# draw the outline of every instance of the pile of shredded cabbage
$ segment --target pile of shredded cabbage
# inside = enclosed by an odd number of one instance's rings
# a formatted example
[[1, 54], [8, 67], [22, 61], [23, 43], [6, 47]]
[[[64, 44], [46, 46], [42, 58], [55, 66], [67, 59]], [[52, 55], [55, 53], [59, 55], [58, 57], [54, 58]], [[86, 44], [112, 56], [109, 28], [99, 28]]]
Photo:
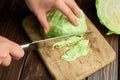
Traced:
[[68, 38], [59, 42], [56, 43], [52, 46], [55, 48], [61, 48], [65, 46], [67, 48], [63, 48], [65, 49], [65, 53], [63, 53], [63, 55], [61, 57], [62, 60], [69, 61], [69, 62], [74, 60], [81, 56], [83, 56], [87, 55], [89, 51], [88, 46], [89, 40], [85, 39], [83, 38], [85, 37], [79, 36], [72, 36]]

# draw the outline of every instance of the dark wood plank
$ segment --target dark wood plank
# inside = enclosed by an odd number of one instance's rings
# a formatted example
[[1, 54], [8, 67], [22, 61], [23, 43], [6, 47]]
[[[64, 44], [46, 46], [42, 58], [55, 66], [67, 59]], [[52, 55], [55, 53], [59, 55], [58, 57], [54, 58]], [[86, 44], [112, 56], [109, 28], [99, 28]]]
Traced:
[[120, 48], [119, 50], [120, 46], [120, 37], [119, 35], [119, 39], [118, 52], [118, 80], [120, 80]]
[[[1, 35], [11, 40], [17, 42], [15, 43], [19, 43], [19, 44], [30, 40], [28, 39], [26, 34], [24, 32], [21, 26], [21, 21], [24, 16], [23, 17], [23, 13], [25, 15], [23, 11], [22, 13], [22, 8], [20, 6], [16, 6], [17, 2], [16, 4], [16, 1], [12, 1], [8, 0], [8, 2], [5, 0], [1, 0], [0, 3], [1, 1], [0, 12], [0, 35]], [[14, 60], [12, 62], [10, 66], [8, 67], [6, 67], [0, 66], [0, 80], [17, 80], [19, 77], [20, 71], [21, 73], [22, 65], [24, 62], [25, 57], [22, 58], [22, 59], [18, 61]], [[9, 7], [10, 6], [12, 7]]]
[[40, 57], [37, 51], [33, 50], [30, 50], [28, 53], [28, 57], [27, 57], [23, 71], [23, 73], [21, 75], [20, 80], [52, 80], [52, 78], [45, 66]]
[[89, 0], [76, 0], [76, 2], [78, 5], [84, 12], [90, 20], [93, 18], [94, 11], [94, 7], [93, 9], [94, 5], [94, 0], [92, 0], [92, 2]]
[[[16, 1], [11, 1], [12, 4], [8, 4], [10, 3], [9, 1], [11, 0], [7, 1], [9, 2], [1, 0], [0, 13], [0, 35], [1, 35], [7, 38], [20, 44], [23, 43], [29, 42], [29, 38], [28, 40], [27, 36], [22, 28], [21, 22], [24, 17], [25, 17], [27, 13], [31, 13], [29, 11], [25, 11], [26, 9], [26, 6], [21, 2], [19, 2], [20, 4]], [[21, 80], [19, 79], [24, 80], [39, 80], [37, 79], [43, 80], [47, 80], [51, 78], [44, 65], [39, 57], [39, 55], [35, 52], [30, 52], [28, 58], [27, 56], [27, 61], [26, 58], [27, 55], [22, 58], [21, 60], [17, 61], [13, 60], [10, 66], [8, 67], [6, 67], [0, 66], [0, 80]], [[27, 64], [24, 66], [22, 65]], [[25, 67], [24, 69], [22, 68]], [[24, 7], [25, 9], [23, 9]], [[30, 63], [31, 65], [29, 65]], [[12, 7], [9, 7], [10, 6]], [[32, 61], [32, 64], [31, 63]]]

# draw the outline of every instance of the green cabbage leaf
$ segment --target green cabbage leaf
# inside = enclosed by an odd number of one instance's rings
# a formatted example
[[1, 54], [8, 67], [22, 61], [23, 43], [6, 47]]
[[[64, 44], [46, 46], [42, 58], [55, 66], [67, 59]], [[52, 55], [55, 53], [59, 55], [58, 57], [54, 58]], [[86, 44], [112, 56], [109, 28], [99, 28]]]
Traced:
[[61, 59], [69, 62], [74, 60], [81, 56], [83, 56], [87, 55], [89, 51], [88, 46], [89, 40], [85, 39], [83, 38], [85, 37], [79, 36], [72, 36], [64, 40], [62, 40], [58, 42], [53, 45], [53, 48], [60, 48], [65, 47], [63, 48], [65, 52], [64, 54], [63, 52], [63, 56], [62, 54]]
[[87, 55], [89, 51], [88, 46], [89, 40], [80, 40], [78, 43], [68, 50], [67, 50], [65, 54], [61, 56], [61, 60], [62, 59], [66, 61], [72, 61], [76, 59], [81, 56], [86, 56]]
[[82, 10], [80, 8], [81, 18], [77, 18], [75, 15], [75, 17], [79, 25], [76, 27], [72, 24], [71, 23], [68, 19], [60, 10], [56, 9], [53, 9], [49, 11], [47, 15], [47, 19], [50, 26], [50, 30], [48, 34], [45, 35], [47, 39], [48, 38], [60, 36], [72, 34], [76, 34], [81, 33], [79, 34], [86, 32], [87, 30], [86, 22], [85, 17], [85, 16]]
[[76, 36], [72, 36], [68, 38], [59, 42], [55, 43], [53, 46], [53, 48], [61, 48], [67, 45], [68, 46], [72, 45], [83, 39], [82, 35], [81, 37]]
[[120, 0], [96, 0], [96, 4], [95, 2], [96, 5], [97, 15], [101, 23], [102, 24], [107, 28], [110, 30], [108, 31], [107, 35], [114, 34], [120, 34]]

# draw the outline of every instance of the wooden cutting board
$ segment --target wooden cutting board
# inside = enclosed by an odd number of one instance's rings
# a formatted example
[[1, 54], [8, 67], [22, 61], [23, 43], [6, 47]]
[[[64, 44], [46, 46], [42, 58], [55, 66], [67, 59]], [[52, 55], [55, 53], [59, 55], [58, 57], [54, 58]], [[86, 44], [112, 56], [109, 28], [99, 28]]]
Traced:
[[[94, 32], [90, 34], [85, 37], [89, 40], [89, 52], [87, 56], [83, 56], [78, 58], [75, 60], [71, 62], [64, 61], [60, 59], [61, 55], [63, 55], [64, 50], [60, 49], [52, 49], [52, 44], [56, 42], [55, 40], [44, 43], [44, 45], [48, 45], [50, 46], [41, 47], [38, 51], [40, 55], [48, 69], [51, 74], [55, 80], [80, 80], [85, 78], [98, 70], [102, 68], [114, 60], [116, 55], [114, 51], [110, 45], [108, 43], [97, 29], [87, 17], [86, 18], [86, 23], [89, 31]], [[31, 40], [31, 41], [35, 41], [38, 40], [43, 39], [40, 33], [38, 23], [34, 16], [31, 15], [31, 16], [26, 17], [23, 21], [23, 27]]]

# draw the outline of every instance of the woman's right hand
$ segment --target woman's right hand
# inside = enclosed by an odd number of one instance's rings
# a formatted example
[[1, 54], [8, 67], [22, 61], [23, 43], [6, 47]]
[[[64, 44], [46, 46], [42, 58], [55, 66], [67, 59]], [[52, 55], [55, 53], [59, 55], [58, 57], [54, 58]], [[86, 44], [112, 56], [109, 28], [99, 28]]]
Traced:
[[1, 36], [0, 37], [0, 64], [4, 66], [6, 66], [10, 65], [12, 58], [17, 60], [23, 57], [24, 56], [24, 52], [22, 48], [16, 43], [9, 40]]

